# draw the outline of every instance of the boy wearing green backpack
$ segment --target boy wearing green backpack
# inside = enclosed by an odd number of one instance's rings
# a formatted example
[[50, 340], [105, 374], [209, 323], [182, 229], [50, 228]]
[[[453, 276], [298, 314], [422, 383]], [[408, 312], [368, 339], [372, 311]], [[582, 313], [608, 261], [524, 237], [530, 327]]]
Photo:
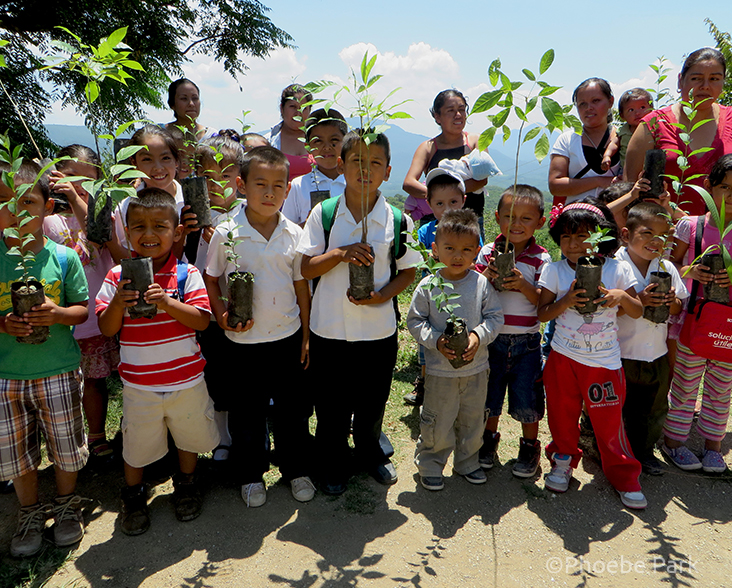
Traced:
[[[320, 477], [322, 490], [329, 495], [343, 494], [351, 472], [348, 440], [352, 418], [354, 446], [359, 469], [365, 469], [380, 483], [388, 485], [397, 482], [397, 474], [380, 441], [383, 416], [397, 355], [397, 320], [394, 298], [413, 281], [420, 254], [406, 247], [403, 233], [410, 234], [413, 227], [411, 220], [386, 202], [378, 189], [391, 172], [389, 142], [385, 135], [379, 133], [368, 146], [362, 139], [363, 131], [359, 130], [345, 135], [338, 165], [346, 183], [344, 195], [316, 205], [307, 222], [297, 251], [303, 254], [302, 274], [305, 279], [315, 279], [311, 318], [311, 353], [314, 381], [323, 383], [315, 391], [315, 405], [317, 417], [316, 443], [321, 466]], [[374, 266], [374, 290], [366, 300], [356, 300], [349, 292], [349, 264]], [[368, 245], [361, 242], [364, 211], [367, 217]]]

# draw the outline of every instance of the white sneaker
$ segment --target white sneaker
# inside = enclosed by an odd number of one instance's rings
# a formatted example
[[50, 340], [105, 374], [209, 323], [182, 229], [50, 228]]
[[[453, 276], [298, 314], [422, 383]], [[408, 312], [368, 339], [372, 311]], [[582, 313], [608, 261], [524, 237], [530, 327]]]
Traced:
[[633, 509], [645, 509], [647, 506], [647, 501], [644, 495], [641, 491], [636, 491], [634, 492], [619, 492], [620, 498], [622, 503], [627, 507]]
[[290, 481], [292, 494], [295, 499], [300, 502], [307, 502], [313, 499], [315, 492], [315, 487], [309, 477], [303, 476], [305, 477], [298, 477]]
[[266, 490], [264, 484], [260, 482], [242, 485], [241, 494], [243, 499], [248, 507], [258, 507], [264, 505], [266, 501]]
[[553, 466], [551, 472], [545, 477], [545, 487], [556, 492], [562, 493], [567, 491], [572, 477], [573, 468], [570, 465], [572, 459], [570, 455], [554, 453], [552, 457]]

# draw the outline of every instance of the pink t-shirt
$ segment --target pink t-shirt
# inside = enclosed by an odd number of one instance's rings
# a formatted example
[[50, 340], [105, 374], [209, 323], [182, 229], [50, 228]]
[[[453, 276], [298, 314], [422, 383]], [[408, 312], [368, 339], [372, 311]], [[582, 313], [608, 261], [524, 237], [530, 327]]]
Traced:
[[[680, 130], [672, 124], [679, 123], [670, 106], [651, 112], [641, 120], [648, 126], [655, 140], [655, 148], [667, 150], [667, 160], [665, 170], [666, 174], [681, 178], [681, 171], [677, 163], [678, 154], [668, 152], [669, 148], [684, 151], [688, 150], [679, 137]], [[712, 150], [693, 157], [689, 158], [690, 168], [686, 170], [684, 177], [688, 178], [696, 174], [705, 174], [693, 180], [689, 183], [702, 187], [705, 178], [716, 161], [725, 154], [732, 152], [732, 108], [719, 105], [719, 118], [716, 135], [711, 145]], [[684, 189], [681, 195], [676, 194], [668, 181], [668, 188], [674, 202], [681, 205], [683, 209], [691, 215], [700, 215], [706, 213], [706, 207], [702, 198], [693, 188], [688, 187]]]
[[[44, 218], [43, 229], [46, 236], [53, 241], [73, 249], [79, 255], [88, 284], [89, 290], [89, 299], [93, 301], [100, 289], [107, 273], [115, 264], [108, 249], [100, 248], [88, 242], [84, 231], [75, 217], [55, 214]], [[93, 305], [91, 302], [88, 321], [76, 326], [74, 330], [74, 337], [78, 340], [90, 338], [101, 334], [97, 322], [97, 318], [93, 310]]]

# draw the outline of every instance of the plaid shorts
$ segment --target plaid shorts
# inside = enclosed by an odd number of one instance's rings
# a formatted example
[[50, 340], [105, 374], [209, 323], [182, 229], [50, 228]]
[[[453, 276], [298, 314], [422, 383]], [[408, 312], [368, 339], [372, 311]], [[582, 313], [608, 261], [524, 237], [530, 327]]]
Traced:
[[49, 459], [63, 471], [72, 472], [80, 470], [86, 463], [88, 455], [83, 423], [80, 386], [77, 370], [37, 380], [16, 380], [0, 379], [0, 480], [15, 479], [38, 468], [41, 463], [40, 440], [41, 432], [46, 440]]

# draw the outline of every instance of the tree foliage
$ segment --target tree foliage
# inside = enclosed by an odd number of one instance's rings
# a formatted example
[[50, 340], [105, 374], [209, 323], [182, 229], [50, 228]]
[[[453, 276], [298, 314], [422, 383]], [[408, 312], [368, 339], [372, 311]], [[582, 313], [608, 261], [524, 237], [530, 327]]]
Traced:
[[[42, 54], [56, 51], [51, 41], [70, 42], [74, 40], [60, 26], [76, 33], [84, 43], [95, 45], [112, 31], [128, 26], [126, 43], [134, 49], [130, 57], [144, 67], [125, 86], [108, 79], [100, 85], [100, 100], [97, 105], [110, 125], [116, 125], [128, 120], [143, 118], [146, 107], [167, 108], [164, 92], [170, 80], [180, 76], [183, 64], [196, 54], [205, 54], [221, 62], [227, 72], [236, 77], [247, 70], [245, 58], [266, 57], [274, 48], [291, 46], [292, 38], [267, 18], [268, 8], [256, 0], [71, 0], [50, 3], [43, 0], [12, 0], [4, 3], [0, 16], [0, 38], [11, 42], [4, 50], [8, 67], [0, 71], [0, 77], [28, 120], [32, 122], [34, 134], [47, 149], [51, 146], [43, 129], [43, 120], [51, 104], [57, 100], [85, 116], [89, 115], [85, 93], [86, 79], [74, 72], [49, 70], [40, 72]], [[6, 96], [0, 96], [0, 113], [9, 129], [12, 142], [27, 142], [27, 138]]]
[[727, 63], [727, 73], [723, 92], [717, 101], [721, 104], [729, 106], [732, 105], [732, 72], [729, 71], [732, 66], [732, 39], [729, 33], [719, 30], [713, 22], [708, 17], [705, 21], [709, 28], [709, 32], [715, 40], [717, 48], [723, 53]]

